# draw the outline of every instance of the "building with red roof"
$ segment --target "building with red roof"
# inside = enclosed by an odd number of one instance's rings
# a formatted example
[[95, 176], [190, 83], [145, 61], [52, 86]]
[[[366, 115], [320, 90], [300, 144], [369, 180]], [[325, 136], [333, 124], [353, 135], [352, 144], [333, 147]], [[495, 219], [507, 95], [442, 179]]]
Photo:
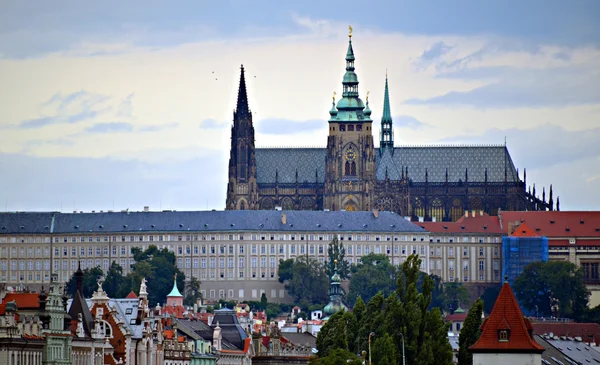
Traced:
[[473, 365], [522, 364], [541, 364], [541, 355], [544, 351], [543, 347], [536, 342], [533, 336], [533, 328], [528, 319], [524, 317], [519, 305], [509, 284], [505, 281], [492, 310], [481, 326], [481, 335], [475, 344], [468, 349], [473, 353]]
[[548, 238], [549, 260], [564, 260], [569, 261], [583, 268], [586, 285], [591, 292], [589, 306], [594, 307], [600, 304], [600, 211], [503, 211], [498, 214], [499, 221], [503, 234], [508, 235], [520, 234], [524, 226], [537, 235]]

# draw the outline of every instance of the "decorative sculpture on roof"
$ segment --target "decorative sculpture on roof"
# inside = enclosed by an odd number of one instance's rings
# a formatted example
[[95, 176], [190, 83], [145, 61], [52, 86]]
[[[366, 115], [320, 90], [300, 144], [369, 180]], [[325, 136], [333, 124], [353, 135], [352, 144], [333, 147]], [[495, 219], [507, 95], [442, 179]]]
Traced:
[[351, 25], [347, 26], [349, 27], [349, 35], [347, 36], [352, 37], [352, 35], [353, 29]]
[[141, 281], [140, 291], [139, 294], [142, 295], [147, 295], [147, 287], [146, 285], [147, 281], [144, 277]]

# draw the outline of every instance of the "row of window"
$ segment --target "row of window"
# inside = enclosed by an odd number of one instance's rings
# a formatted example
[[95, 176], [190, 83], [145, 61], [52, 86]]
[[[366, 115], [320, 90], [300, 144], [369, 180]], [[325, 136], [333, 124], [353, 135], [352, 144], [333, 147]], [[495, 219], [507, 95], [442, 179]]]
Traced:
[[[299, 240], [303, 241], [308, 239], [312, 241], [321, 240], [332, 241], [334, 234], [282, 234], [260, 233], [258, 234], [237, 234], [167, 235], [133, 235], [111, 236], [72, 236], [54, 237], [54, 243], [99, 242], [142, 242], [185, 241], [228, 240]], [[498, 243], [500, 237], [479, 237], [471, 236], [449, 237], [445, 236], [435, 237], [399, 235], [373, 235], [369, 234], [345, 235], [338, 235], [339, 240], [376, 241], [425, 241], [441, 243], [445, 242]], [[50, 237], [0, 237], [0, 243], [50, 243]]]

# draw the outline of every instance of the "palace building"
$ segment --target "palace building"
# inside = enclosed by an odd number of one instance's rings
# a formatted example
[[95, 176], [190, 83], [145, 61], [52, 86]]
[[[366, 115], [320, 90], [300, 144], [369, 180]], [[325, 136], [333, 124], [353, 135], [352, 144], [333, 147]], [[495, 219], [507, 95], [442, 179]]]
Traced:
[[[395, 145], [388, 82], [386, 76], [379, 146], [375, 146], [368, 94], [365, 102], [359, 97], [358, 78], [355, 72], [355, 57], [350, 32], [346, 58], [346, 71], [342, 82], [343, 88], [342, 97], [336, 104], [335, 95], [331, 107], [326, 148], [255, 148], [255, 133], [246, 88], [244, 70], [242, 65], [236, 110], [233, 115], [226, 204], [226, 210], [270, 210], [280, 206], [283, 210], [328, 210], [365, 211], [376, 209], [427, 221], [456, 221], [468, 210], [482, 210], [489, 214], [496, 214], [498, 210], [554, 210], [555, 206], [551, 186], [547, 200], [545, 189], [540, 198], [535, 191], [526, 190], [526, 171], [521, 179], [506, 145], [472, 146], [399, 147]], [[560, 206], [556, 198], [556, 210]]]

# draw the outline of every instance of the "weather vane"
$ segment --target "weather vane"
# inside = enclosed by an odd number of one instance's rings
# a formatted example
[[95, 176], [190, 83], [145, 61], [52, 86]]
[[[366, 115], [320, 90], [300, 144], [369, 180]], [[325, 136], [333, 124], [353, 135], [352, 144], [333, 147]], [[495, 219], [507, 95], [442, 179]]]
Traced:
[[367, 91], [366, 96], [366, 100], [368, 103], [370, 91]]
[[332, 98], [333, 100], [334, 101], [335, 101], [336, 93], [334, 90]]
[[349, 27], [349, 36], [351, 39], [352, 35], [353, 29], [351, 25], [347, 26]]

